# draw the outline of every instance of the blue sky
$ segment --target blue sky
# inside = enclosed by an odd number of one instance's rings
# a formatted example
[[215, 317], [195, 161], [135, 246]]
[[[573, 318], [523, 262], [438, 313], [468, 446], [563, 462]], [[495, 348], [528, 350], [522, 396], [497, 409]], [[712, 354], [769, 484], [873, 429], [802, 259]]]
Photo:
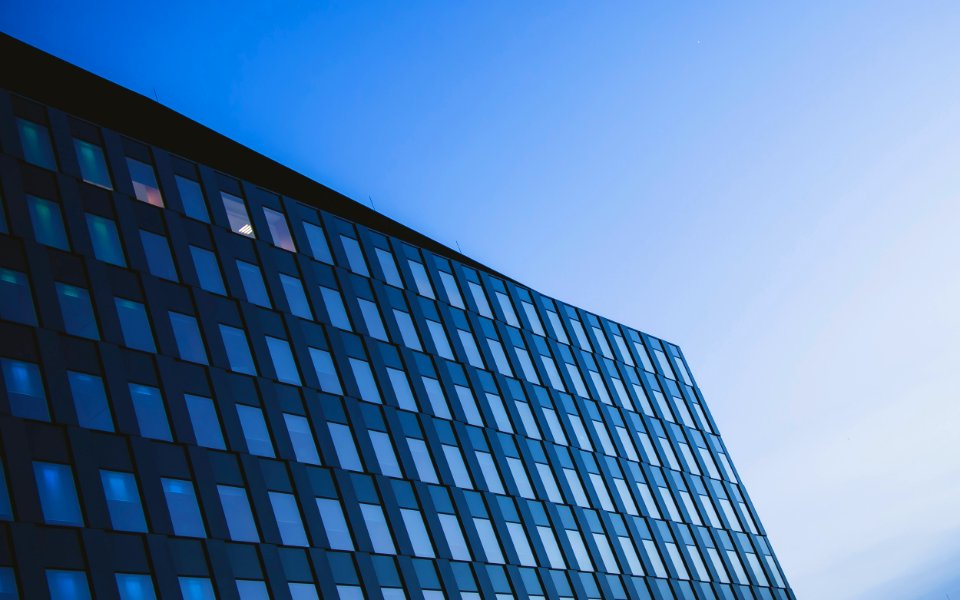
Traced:
[[800, 599], [960, 598], [956, 566], [960, 560], [960, 387], [956, 374], [960, 359], [960, 240], [960, 8], [953, 2], [688, 3], [584, 2], [338, 3], [288, 2], [209, 5], [172, 1], [154, 9], [134, 3], [88, 3], [8, 0], [0, 5], [0, 29], [146, 95], [320, 181], [448, 244], [545, 293], [681, 344]]

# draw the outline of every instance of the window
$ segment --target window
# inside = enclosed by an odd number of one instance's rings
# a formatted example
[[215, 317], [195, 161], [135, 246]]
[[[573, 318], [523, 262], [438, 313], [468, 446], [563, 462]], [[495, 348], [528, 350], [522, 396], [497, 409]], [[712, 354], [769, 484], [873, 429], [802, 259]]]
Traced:
[[112, 189], [112, 182], [105, 158], [102, 148], [98, 145], [74, 138], [74, 145], [80, 168], [82, 178], [85, 182], [109, 189]]
[[476, 451], [476, 455], [479, 466], [485, 482], [490, 491], [497, 494], [503, 494], [504, 490], [500, 476], [493, 457], [490, 453], [486, 452]]
[[59, 205], [52, 201], [29, 195], [27, 197], [28, 209], [36, 241], [42, 244], [62, 250], [69, 251], [70, 247]]
[[190, 245], [190, 249], [191, 255], [201, 288], [209, 292], [221, 295], [226, 295], [226, 292], [216, 255], [211, 251]]
[[319, 600], [315, 584], [309, 583], [296, 583], [292, 582], [288, 584], [291, 597], [291, 600]]
[[439, 483], [432, 460], [430, 451], [427, 446], [425, 441], [417, 438], [407, 438], [407, 442], [417, 470], [418, 477], [423, 481], [429, 483]]
[[292, 352], [289, 344], [286, 340], [265, 336], [266, 343], [271, 357], [278, 381], [287, 383], [298, 386], [301, 385], [298, 369]]
[[445, 535], [448, 547], [454, 560], [467, 561], [471, 561], [472, 559], [469, 549], [465, 539], [457, 515], [441, 513], [437, 515], [441, 524], [441, 528]]
[[230, 228], [233, 232], [249, 237], [255, 238], [254, 230], [246, 209], [243, 199], [226, 192], [221, 192], [221, 196], [228, 220]]
[[[9, 497], [8, 488], [5, 473], [1, 462], [0, 464], [0, 520], [13, 520], [13, 512]], [[4, 600], [3, 591], [2, 572], [0, 572], [0, 600]]]
[[363, 467], [359, 457], [353, 437], [349, 427], [345, 424], [330, 422], [327, 425], [341, 468], [359, 472], [363, 471]]
[[192, 179], [176, 175], [175, 180], [176, 184], [184, 211], [188, 217], [209, 223], [209, 217], [204, 196], [200, 184]]
[[95, 340], [99, 340], [99, 331], [91, 302], [87, 290], [82, 288], [62, 283], [56, 283], [56, 290], [61, 310], [65, 331], [70, 334]]
[[415, 556], [426, 558], [434, 558], [435, 556], [432, 543], [420, 511], [412, 509], [401, 508], [400, 513], [409, 537], [413, 550]]
[[317, 448], [309, 422], [307, 418], [303, 416], [286, 413], [283, 416], [295, 455], [298, 462], [316, 465], [320, 465], [321, 463]]
[[357, 274], [366, 277], [370, 275], [358, 240], [341, 234], [340, 239], [347, 257], [349, 269]]
[[236, 407], [243, 433], [250, 453], [271, 458], [275, 456], [272, 441], [261, 409], [252, 406], [237, 404]]
[[197, 321], [194, 317], [176, 312], [171, 311], [168, 313], [180, 357], [183, 360], [207, 365], [207, 357]]
[[405, 372], [401, 370], [388, 367], [386, 368], [391, 385], [400, 408], [417, 412], [418, 408]]
[[335, 550], [341, 550], [352, 551], [354, 548], [351, 538], [350, 531], [348, 527], [340, 504], [338, 500], [325, 498], [316, 498], [316, 502], [328, 541], [329, 547]]
[[442, 449], [453, 478], [454, 484], [458, 487], [466, 489], [474, 489], [465, 464], [459, 450], [454, 446], [442, 444]]
[[223, 324], [219, 324], [219, 328], [226, 352], [230, 369], [236, 372], [247, 374], [253, 376], [257, 375], [255, 364], [253, 360], [247, 340], [245, 332], [241, 329]]
[[368, 402], [378, 403], [382, 402], [373, 373], [368, 362], [360, 359], [350, 358], [349, 362], [353, 374], [359, 388], [360, 398]]
[[146, 533], [147, 528], [136, 481], [133, 474], [106, 470], [101, 470], [100, 475], [112, 526], [115, 530]]
[[285, 217], [283, 213], [264, 207], [263, 210], [273, 243], [277, 247], [292, 252], [296, 252], [296, 248]]
[[236, 582], [240, 600], [271, 600], [264, 581], [239, 579]]
[[393, 309], [393, 313], [399, 329], [404, 345], [414, 350], [422, 351], [422, 347], [412, 319], [409, 313], [398, 309]]
[[419, 294], [432, 299], [435, 297], [428, 275], [424, 266], [419, 262], [412, 260], [407, 260], [414, 278], [415, 283]]
[[49, 524], [78, 526], [82, 527], [84, 524], [74, 482], [73, 474], [70, 465], [41, 462], [33, 462], [34, 470], [44, 521]]
[[422, 376], [421, 379], [424, 385], [432, 409], [435, 416], [445, 419], [452, 419], [447, 404], [445, 395], [439, 381], [431, 377]]
[[331, 354], [327, 351], [309, 346], [308, 350], [318, 378], [321, 390], [325, 392], [338, 395], [342, 394], [342, 389], [339, 377]]
[[428, 330], [440, 356], [449, 360], [455, 360], [445, 332], [441, 323], [430, 319], [426, 319]]
[[124, 343], [127, 347], [152, 353], [156, 351], [155, 344], [149, 320], [144, 304], [130, 300], [115, 297], [115, 303]]
[[184, 398], [195, 436], [198, 445], [209, 448], [224, 450], [225, 446], [219, 419], [215, 406], [211, 398], [189, 394], [184, 394]]
[[217, 489], [226, 519], [231, 540], [246, 542], [260, 542], [259, 534], [247, 496], [246, 492], [243, 488], [218, 484]]
[[487, 562], [503, 564], [504, 560], [496, 534], [491, 522], [489, 519], [475, 517], [472, 519], [477, 531]]
[[0, 268], [0, 319], [13, 321], [36, 326], [37, 321], [32, 296], [28, 279], [25, 273], [8, 269]]
[[402, 474], [389, 434], [385, 432], [370, 430], [369, 435], [382, 473], [387, 476], [401, 478]]
[[116, 579], [120, 600], [156, 600], [156, 595], [151, 575], [143, 574], [116, 573]]
[[140, 230], [140, 235], [150, 273], [161, 278], [173, 281], [179, 281], [177, 272], [166, 237], [158, 234], [143, 230]]
[[205, 527], [192, 483], [186, 480], [162, 478], [161, 483], [173, 527], [174, 534], [180, 536], [202, 538], [206, 537]]
[[347, 331], [351, 331], [352, 327], [340, 294], [337, 290], [321, 286], [320, 289], [322, 298], [327, 311], [328, 317], [333, 326]]
[[97, 376], [68, 370], [67, 375], [79, 425], [83, 427], [105, 431], [114, 431], [113, 421], [107, 398], [101, 378]]
[[279, 276], [281, 284], [285, 294], [290, 312], [296, 316], [310, 320], [314, 318], [302, 284], [301, 280], [296, 277], [280, 273]]
[[183, 600], [217, 600], [211, 581], [207, 578], [191, 577], [179, 577], [178, 579]]
[[131, 383], [129, 387], [133, 405], [141, 435], [145, 437], [167, 441], [173, 441], [169, 426], [162, 396], [159, 389], [155, 387]]
[[493, 318], [493, 316], [488, 301], [481, 285], [475, 282], [468, 282], [468, 286], [475, 301], [478, 307], [478, 312], [483, 316], [489, 318]]
[[33, 165], [56, 171], [57, 165], [50, 138], [48, 127], [29, 120], [18, 118], [17, 123], [25, 160]]
[[252, 303], [266, 308], [270, 308], [271, 304], [262, 275], [260, 268], [256, 265], [237, 259], [236, 263], [247, 300]]
[[520, 324], [516, 315], [509, 297], [505, 293], [497, 291], [495, 295], [501, 308], [504, 313], [506, 321], [509, 325], [520, 328]]
[[302, 522], [299, 507], [293, 494], [272, 491], [268, 493], [280, 533], [283, 545], [307, 547], [309, 543]]
[[439, 271], [440, 279], [449, 301], [451, 305], [464, 310], [463, 300], [455, 279], [453, 275], [444, 271]]
[[126, 266], [124, 254], [115, 223], [113, 220], [87, 213], [86, 218], [88, 230], [93, 248], [95, 257], [99, 260], [122, 267]]
[[544, 336], [546, 335], [541, 322], [534, 306], [529, 302], [521, 300], [521, 304], [525, 314], [530, 322], [533, 330], [537, 335]]
[[375, 303], [364, 299], [358, 299], [358, 303], [365, 323], [370, 336], [385, 341], [389, 341], [381, 319], [379, 309]]
[[47, 402], [40, 372], [38, 365], [31, 363], [9, 359], [0, 359], [8, 400], [12, 414], [18, 417], [46, 421], [50, 420]]
[[375, 253], [384, 275], [385, 281], [389, 284], [396, 287], [403, 287], [402, 281], [393, 256], [389, 251], [380, 248], [376, 248]]
[[317, 260], [329, 264], [333, 264], [332, 258], [323, 229], [319, 226], [308, 222], [303, 222], [304, 228], [313, 257]]
[[523, 527], [520, 523], [514, 522], [507, 522], [506, 525], [510, 540], [516, 550], [520, 564], [530, 567], [536, 567], [537, 564]]
[[135, 197], [141, 201], [159, 207], [163, 208], [164, 204], [161, 193], [159, 189], [154, 169], [151, 165], [127, 156], [126, 161], [134, 189]]
[[58, 600], [91, 600], [89, 587], [85, 573], [81, 571], [48, 569], [46, 572], [46, 578], [50, 593], [50, 598]]
[[373, 548], [374, 552], [385, 554], [394, 554], [396, 553], [389, 527], [382, 509], [379, 505], [362, 503], [359, 505]]

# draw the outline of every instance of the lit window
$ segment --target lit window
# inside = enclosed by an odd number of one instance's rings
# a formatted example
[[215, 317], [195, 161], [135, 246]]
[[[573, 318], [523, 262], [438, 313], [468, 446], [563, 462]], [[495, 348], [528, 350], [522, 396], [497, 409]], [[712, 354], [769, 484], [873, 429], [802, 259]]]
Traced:
[[179, 577], [178, 579], [181, 593], [184, 600], [217, 600], [211, 581], [207, 578], [191, 577]]
[[30, 419], [46, 421], [50, 420], [46, 397], [40, 371], [38, 365], [31, 363], [9, 359], [0, 359], [7, 396], [12, 414], [18, 417]]
[[0, 319], [13, 321], [35, 326], [37, 322], [29, 281], [25, 273], [8, 269], [0, 268]]
[[255, 237], [254, 231], [245, 206], [243, 199], [226, 192], [221, 192], [221, 196], [231, 230], [236, 233], [253, 238]]
[[257, 580], [251, 580], [239, 579], [236, 581], [239, 598], [239, 600], [270, 600], [270, 598], [265, 582]]
[[211, 251], [191, 245], [190, 248], [191, 255], [201, 288], [209, 292], [221, 295], [226, 295], [226, 292], [216, 255]]
[[209, 217], [203, 192], [199, 183], [191, 179], [176, 175], [175, 180], [185, 214], [189, 217], [200, 221], [209, 223]]
[[156, 600], [156, 595], [151, 575], [143, 574], [117, 573], [116, 579], [120, 600]]
[[68, 371], [67, 374], [79, 425], [83, 427], [105, 431], [114, 431], [114, 424], [103, 384], [100, 377], [80, 372]]
[[316, 260], [329, 264], [333, 264], [332, 258], [323, 229], [319, 226], [305, 221], [303, 225], [312, 254]]
[[351, 331], [352, 327], [340, 294], [337, 290], [321, 286], [320, 289], [322, 298], [330, 321], [333, 326], [347, 331]]
[[245, 332], [241, 329], [220, 323], [219, 327], [226, 352], [230, 369], [237, 372], [255, 376], [257, 375], [255, 364], [253, 360], [247, 340]]
[[308, 348], [320, 385], [320, 389], [325, 392], [338, 395], [342, 394], [342, 389], [339, 377], [330, 352], [312, 347]]
[[197, 444], [204, 447], [224, 450], [225, 446], [219, 419], [215, 406], [211, 398], [189, 394], [184, 394], [184, 398], [193, 429]]
[[56, 170], [57, 166], [50, 138], [49, 129], [45, 126], [25, 119], [17, 118], [17, 124], [25, 160], [30, 163], [51, 170]]
[[123, 340], [125, 345], [130, 348], [152, 353], [156, 351], [153, 335], [146, 309], [144, 304], [120, 298], [115, 298], [115, 304], [120, 323]]
[[74, 138], [74, 145], [80, 168], [82, 179], [86, 182], [108, 189], [112, 189], [112, 182], [105, 158], [102, 148], [98, 145]]
[[358, 303], [365, 323], [370, 336], [385, 341], [389, 341], [381, 319], [379, 309], [375, 303], [364, 299], [358, 299]]
[[350, 367], [359, 388], [360, 398], [368, 402], [381, 403], [382, 402], [373, 373], [368, 362], [360, 359], [350, 358], [349, 361]]
[[247, 300], [252, 303], [267, 308], [271, 308], [271, 303], [266, 288], [260, 268], [256, 265], [238, 259], [236, 263]]
[[89, 295], [86, 289], [62, 283], [56, 283], [56, 290], [66, 333], [95, 340], [99, 340], [99, 330]]
[[69, 251], [70, 247], [63, 221], [59, 205], [52, 201], [29, 195], [27, 197], [28, 209], [36, 241], [42, 244], [62, 250]]
[[177, 272], [166, 237], [144, 230], [140, 230], [140, 235], [142, 244], [145, 254], [149, 271], [155, 276], [172, 281], [179, 281]]
[[389, 251], [376, 247], [375, 252], [386, 282], [391, 285], [397, 287], [403, 287], [402, 281], [393, 256]]
[[389, 527], [382, 509], [379, 505], [361, 503], [359, 506], [373, 547], [374, 552], [385, 554], [394, 554], [396, 553]]
[[301, 382], [297, 366], [288, 341], [269, 336], [265, 336], [266, 341], [269, 353], [270, 353], [276, 376], [279, 381], [299, 386]]
[[233, 541], [250, 542], [260, 542], [259, 534], [247, 496], [245, 488], [223, 485], [216, 485], [227, 523], [230, 537]]
[[280, 532], [282, 544], [290, 546], [308, 547], [309, 543], [302, 522], [299, 507], [293, 494], [270, 491], [268, 494]]
[[283, 416], [295, 455], [298, 462], [317, 465], [321, 464], [317, 448], [309, 422], [307, 418], [303, 416], [288, 413], [284, 413]]
[[296, 252], [296, 248], [285, 217], [283, 213], [264, 207], [263, 210], [273, 243], [277, 247], [292, 252]]
[[162, 396], [159, 389], [155, 387], [136, 384], [130, 384], [129, 387], [133, 405], [140, 431], [143, 437], [168, 441], [173, 441], [169, 426]]
[[272, 441], [261, 409], [243, 404], [237, 404], [236, 407], [242, 429], [247, 445], [248, 451], [252, 454], [271, 458], [275, 456]]
[[302, 284], [301, 280], [296, 277], [280, 273], [279, 278], [291, 313], [299, 317], [310, 320], [314, 318]]
[[67, 570], [58, 570], [48, 569], [46, 572], [46, 578], [50, 593], [50, 597], [57, 600], [91, 600], [89, 587], [85, 573], [81, 571]]
[[202, 538], [206, 537], [205, 528], [193, 485], [190, 481], [177, 479], [161, 478], [161, 484], [173, 527], [174, 534], [180, 536]]
[[155, 171], [151, 165], [135, 159], [128, 157], [126, 159], [136, 198], [141, 201], [155, 206], [163, 208], [164, 204], [162, 196], [158, 186]]
[[122, 267], [126, 266], [124, 254], [115, 223], [113, 220], [87, 213], [86, 218], [88, 230], [93, 248], [95, 257], [99, 260]]
[[362, 250], [358, 241], [352, 237], [341, 235], [340, 238], [346, 254], [350, 270], [357, 274], [366, 277], [370, 275], [364, 258]]
[[426, 297], [435, 298], [435, 296], [426, 270], [422, 263], [412, 260], [408, 260], [408, 263], [414, 278], [415, 283], [419, 294]]
[[363, 471], [363, 467], [359, 457], [353, 437], [349, 427], [340, 423], [328, 422], [328, 427], [341, 468], [359, 472]]
[[34, 470], [44, 521], [49, 524], [78, 526], [82, 527], [84, 524], [75, 487], [72, 470], [69, 465], [41, 462], [33, 462]]
[[115, 530], [146, 533], [147, 527], [134, 474], [106, 470], [100, 470], [102, 484], [112, 525]]
[[207, 365], [207, 357], [197, 321], [194, 317], [169, 310], [168, 314], [180, 357], [183, 360]]
[[348, 527], [339, 501], [334, 499], [322, 498], [316, 498], [316, 502], [327, 537], [330, 549], [352, 551], [354, 548], [351, 538], [350, 531]]

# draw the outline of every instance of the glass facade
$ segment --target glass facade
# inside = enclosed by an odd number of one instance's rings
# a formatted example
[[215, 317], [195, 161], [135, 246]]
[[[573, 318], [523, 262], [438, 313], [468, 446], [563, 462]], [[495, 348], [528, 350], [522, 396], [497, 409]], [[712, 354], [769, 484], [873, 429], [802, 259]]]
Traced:
[[0, 233], [0, 281], [8, 292], [0, 300], [0, 531], [8, 550], [0, 554], [0, 598], [126, 598], [617, 599], [790, 599], [794, 597], [681, 350], [665, 341], [552, 299], [399, 230], [387, 234], [336, 203], [311, 205], [124, 136], [2, 90], [0, 180], [9, 232]]

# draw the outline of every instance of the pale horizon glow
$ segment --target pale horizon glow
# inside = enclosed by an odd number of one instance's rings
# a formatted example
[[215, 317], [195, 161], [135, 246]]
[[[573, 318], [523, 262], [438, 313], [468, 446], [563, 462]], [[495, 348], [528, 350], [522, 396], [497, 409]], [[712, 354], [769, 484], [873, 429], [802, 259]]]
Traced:
[[229, 11], [174, 0], [158, 12], [129, 4], [9, 0], [0, 6], [1, 30], [150, 97], [359, 201], [370, 197], [378, 210], [542, 292], [677, 343], [689, 362], [798, 599], [859, 600], [960, 598], [960, 434], [960, 343], [960, 6], [947, 1], [710, 5], [610, 3], [492, 3], [393, 4], [239, 3]]

